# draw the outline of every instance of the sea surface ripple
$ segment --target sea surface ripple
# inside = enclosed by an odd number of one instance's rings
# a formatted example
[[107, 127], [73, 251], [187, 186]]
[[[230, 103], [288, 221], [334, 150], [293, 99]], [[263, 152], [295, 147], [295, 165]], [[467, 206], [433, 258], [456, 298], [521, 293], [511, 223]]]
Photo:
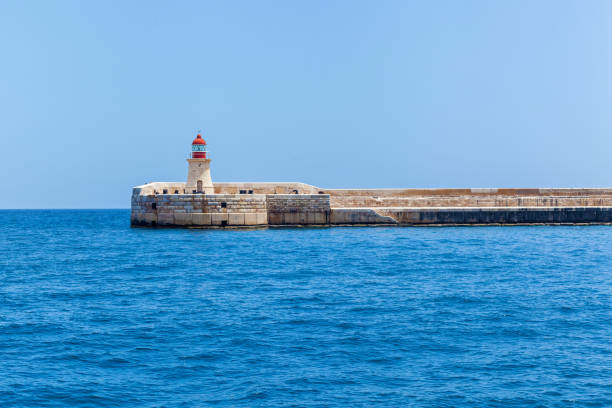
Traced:
[[127, 210], [65, 210], [57, 211], [0, 211], [0, 407], [70, 406], [89, 407], [295, 406], [304, 407], [608, 407], [612, 406], [612, 226], [579, 227], [309, 228], [242, 230], [195, 230], [130, 228]]

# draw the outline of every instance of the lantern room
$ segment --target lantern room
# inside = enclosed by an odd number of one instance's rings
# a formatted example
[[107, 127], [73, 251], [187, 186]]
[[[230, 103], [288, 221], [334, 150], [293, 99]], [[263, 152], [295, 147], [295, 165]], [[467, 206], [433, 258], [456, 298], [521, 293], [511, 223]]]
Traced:
[[200, 134], [197, 134], [196, 138], [193, 140], [192, 145], [192, 149], [191, 158], [196, 159], [198, 158], [202, 159], [206, 159], [207, 157], [207, 146], [205, 141]]

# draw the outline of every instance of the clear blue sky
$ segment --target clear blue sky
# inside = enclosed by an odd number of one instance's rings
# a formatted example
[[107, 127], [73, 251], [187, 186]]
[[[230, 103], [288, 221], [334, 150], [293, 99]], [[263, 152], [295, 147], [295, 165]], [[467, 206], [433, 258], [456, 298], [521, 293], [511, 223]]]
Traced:
[[0, 186], [0, 208], [128, 208], [132, 186], [151, 181], [184, 181], [187, 170], [185, 159], [196, 130], [201, 129], [212, 153], [212, 181], [301, 181], [323, 187], [541, 187], [612, 186], [612, 1], [219, 1], [213, 2], [9, 1], [0, 1]]

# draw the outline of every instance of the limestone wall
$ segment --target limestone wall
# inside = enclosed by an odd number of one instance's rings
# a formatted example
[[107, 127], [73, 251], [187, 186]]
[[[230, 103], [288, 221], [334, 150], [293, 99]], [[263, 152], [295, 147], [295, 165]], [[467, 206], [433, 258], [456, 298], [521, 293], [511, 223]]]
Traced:
[[[330, 209], [329, 196], [318, 194], [313, 195], [295, 194], [287, 194], [283, 195], [275, 194], [266, 195], [260, 194], [156, 194], [143, 195], [141, 189], [136, 188], [132, 197], [132, 209], [131, 220], [133, 225], [166, 226], [232, 226], [328, 224]], [[165, 187], [159, 185], [154, 188]]]
[[335, 225], [349, 225], [372, 224], [380, 225], [387, 224], [399, 224], [397, 220], [387, 215], [382, 214], [371, 208], [337, 208], [331, 209], [330, 216], [330, 224]]
[[612, 206], [612, 196], [575, 196], [564, 197], [546, 196], [466, 196], [460, 196], [438, 197], [434, 196], [420, 197], [365, 197], [361, 196], [331, 197], [331, 208], [355, 208], [366, 207], [370, 208], [383, 207], [400, 207], [405, 208], [418, 207], [558, 207], [581, 206]]
[[332, 197], [351, 196], [403, 197], [412, 197], [435, 196], [440, 197], [493, 195], [500, 196], [582, 196], [603, 195], [612, 196], [612, 188], [465, 188], [437, 189], [432, 189], [319, 189]]
[[266, 199], [265, 195], [211, 195], [195, 194], [139, 195], [132, 196], [132, 224], [137, 225], [184, 226], [242, 226], [267, 225]]
[[266, 195], [268, 218], [268, 224], [273, 225], [320, 225], [329, 223], [330, 205], [330, 199], [329, 195], [315, 194], [311, 195], [301, 194], [297, 195], [293, 194]]
[[459, 225], [481, 224], [485, 225], [496, 224], [575, 224], [612, 223], [612, 207], [565, 207], [557, 208], [535, 207], [484, 207], [480, 208], [389, 208], [376, 210], [380, 215], [392, 218], [400, 225], [442, 225], [446, 224]]
[[137, 196], [159, 194], [182, 194], [191, 193], [191, 191], [187, 191], [186, 187], [186, 183], [176, 182], [154, 182], [139, 186], [133, 188], [132, 197]]
[[382, 208], [378, 209], [366, 208], [347, 208], [331, 209], [330, 225], [384, 225], [388, 224], [403, 225], [474, 225], [511, 224], [515, 225], [526, 224], [593, 224], [612, 223], [612, 207], [521, 207], [485, 207], [479, 208], [456, 207], [452, 208]]
[[419, 207], [520, 207], [524, 206], [535, 207], [595, 206], [612, 206], [612, 189], [383, 189], [379, 190], [372, 189], [368, 190], [322, 190], [331, 196], [331, 208], [355, 208], [400, 207], [404, 208]]
[[316, 194], [321, 190], [314, 186], [297, 182], [289, 182], [285, 183], [277, 182], [225, 182], [217, 183], [214, 184], [216, 194], [239, 194], [241, 190], [247, 193], [251, 191], [255, 194]]

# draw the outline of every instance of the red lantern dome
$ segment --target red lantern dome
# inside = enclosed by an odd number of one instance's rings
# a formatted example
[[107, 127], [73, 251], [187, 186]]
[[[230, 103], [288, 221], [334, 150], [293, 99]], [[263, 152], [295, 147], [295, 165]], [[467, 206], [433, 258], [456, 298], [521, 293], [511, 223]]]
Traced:
[[192, 141], [192, 145], [199, 144], [207, 145], [205, 141], [200, 134], [197, 134], [197, 135], [193, 142]]
[[206, 142], [205, 141], [200, 134], [197, 134], [196, 138], [193, 140], [192, 145], [192, 158], [206, 158], [207, 150]]

